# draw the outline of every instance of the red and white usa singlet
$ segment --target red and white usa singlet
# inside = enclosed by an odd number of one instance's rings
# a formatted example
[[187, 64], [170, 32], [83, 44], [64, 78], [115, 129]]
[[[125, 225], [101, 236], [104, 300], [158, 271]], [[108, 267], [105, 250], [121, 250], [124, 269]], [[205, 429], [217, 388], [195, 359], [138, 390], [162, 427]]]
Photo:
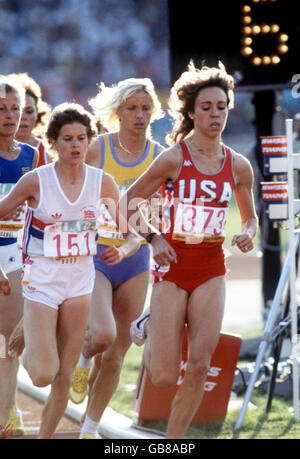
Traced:
[[199, 285], [211, 278], [226, 274], [225, 259], [222, 244], [225, 238], [225, 227], [230, 199], [236, 186], [233, 171], [233, 153], [229, 147], [223, 145], [224, 159], [219, 170], [215, 173], [204, 173], [195, 164], [185, 141], [179, 143], [182, 150], [182, 164], [176, 179], [163, 185], [162, 189], [163, 199], [163, 225], [162, 230], [168, 243], [174, 248], [177, 254], [177, 264], [171, 263], [170, 270], [163, 276], [163, 280], [173, 282], [190, 293]]
[[163, 227], [162, 232], [166, 234], [166, 238], [185, 243], [219, 242], [223, 242], [225, 235], [225, 226], [227, 218], [229, 203], [236, 185], [233, 173], [233, 154], [229, 147], [223, 146], [224, 160], [219, 170], [215, 173], [205, 173], [200, 170], [194, 162], [192, 157], [185, 142], [181, 141], [179, 144], [182, 150], [182, 163], [180, 171], [176, 179], [163, 185], [163, 205], [164, 209], [163, 216]]

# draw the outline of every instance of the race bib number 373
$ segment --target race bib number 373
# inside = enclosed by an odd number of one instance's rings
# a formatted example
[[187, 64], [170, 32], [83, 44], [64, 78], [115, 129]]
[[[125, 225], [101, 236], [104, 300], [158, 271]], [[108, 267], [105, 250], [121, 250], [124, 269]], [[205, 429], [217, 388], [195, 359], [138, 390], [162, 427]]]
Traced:
[[225, 226], [227, 218], [228, 210], [227, 208], [213, 207], [206, 207], [208, 206], [186, 204], [180, 203], [177, 208], [175, 221], [173, 238], [181, 240], [196, 238], [225, 238]]
[[95, 255], [97, 251], [96, 242], [96, 235], [97, 233], [96, 222], [79, 222], [59, 222], [45, 227], [44, 234], [44, 255], [47, 257], [53, 257], [57, 258], [62, 257], [74, 257]]

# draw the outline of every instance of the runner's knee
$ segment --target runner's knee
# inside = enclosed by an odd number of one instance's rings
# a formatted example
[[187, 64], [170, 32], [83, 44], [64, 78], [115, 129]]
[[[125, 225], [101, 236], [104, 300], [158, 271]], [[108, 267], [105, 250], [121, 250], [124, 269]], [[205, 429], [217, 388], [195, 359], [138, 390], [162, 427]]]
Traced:
[[47, 365], [40, 364], [38, 365], [28, 365], [28, 372], [34, 385], [38, 387], [44, 387], [51, 384], [56, 376], [59, 370], [59, 363], [53, 362], [51, 365], [51, 362], [47, 362]]
[[207, 361], [201, 360], [192, 361], [188, 362], [186, 370], [186, 375], [190, 376], [194, 379], [197, 380], [201, 379], [206, 378], [207, 374], [209, 370], [209, 364]]
[[151, 370], [151, 380], [154, 386], [155, 386], [162, 389], [167, 389], [177, 384], [178, 378], [179, 375], [177, 370], [172, 372], [167, 369], [162, 371], [160, 370]]
[[103, 359], [102, 360], [103, 364], [106, 368], [110, 368], [110, 371], [115, 372], [119, 372], [123, 365], [125, 355], [126, 354], [121, 351], [122, 350], [118, 348], [116, 349], [112, 349], [112, 352], [109, 352], [103, 355]]
[[45, 387], [48, 385], [52, 384], [53, 381], [56, 375], [56, 372], [55, 374], [50, 372], [51, 371], [39, 372], [31, 371], [30, 374], [30, 376], [34, 385], [38, 387]]
[[92, 347], [97, 353], [101, 353], [103, 352], [111, 346], [114, 342], [116, 338], [116, 334], [115, 331], [111, 330], [103, 331], [96, 330], [92, 330], [91, 333], [91, 343]]

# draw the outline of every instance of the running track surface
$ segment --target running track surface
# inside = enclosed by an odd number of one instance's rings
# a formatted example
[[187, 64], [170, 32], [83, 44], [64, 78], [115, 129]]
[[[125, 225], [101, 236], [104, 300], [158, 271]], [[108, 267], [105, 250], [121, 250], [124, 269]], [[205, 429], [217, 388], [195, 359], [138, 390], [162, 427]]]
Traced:
[[[25, 435], [20, 437], [12, 437], [12, 439], [36, 439], [39, 431], [40, 426], [41, 414], [43, 408], [43, 404], [35, 399], [19, 390], [18, 389], [17, 398], [17, 404], [18, 408], [22, 411], [23, 420], [25, 429]], [[64, 416], [61, 420], [55, 433], [52, 438], [55, 439], [79, 439], [79, 423], [71, 419], [66, 416]]]

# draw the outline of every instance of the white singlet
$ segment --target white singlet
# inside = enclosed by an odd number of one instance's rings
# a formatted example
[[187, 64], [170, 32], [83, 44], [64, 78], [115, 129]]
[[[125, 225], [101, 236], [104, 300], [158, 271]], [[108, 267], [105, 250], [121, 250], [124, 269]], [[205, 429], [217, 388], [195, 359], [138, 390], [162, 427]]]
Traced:
[[55, 162], [36, 169], [38, 175], [40, 190], [40, 200], [36, 209], [28, 207], [25, 222], [22, 246], [27, 258], [25, 264], [23, 283], [23, 295], [31, 300], [43, 303], [56, 309], [66, 299], [91, 293], [95, 278], [93, 259], [92, 255], [96, 254], [96, 239], [97, 233], [96, 226], [98, 202], [100, 197], [103, 171], [85, 164], [85, 179], [80, 193], [76, 201], [72, 202], [66, 196], [59, 182], [55, 169]]

